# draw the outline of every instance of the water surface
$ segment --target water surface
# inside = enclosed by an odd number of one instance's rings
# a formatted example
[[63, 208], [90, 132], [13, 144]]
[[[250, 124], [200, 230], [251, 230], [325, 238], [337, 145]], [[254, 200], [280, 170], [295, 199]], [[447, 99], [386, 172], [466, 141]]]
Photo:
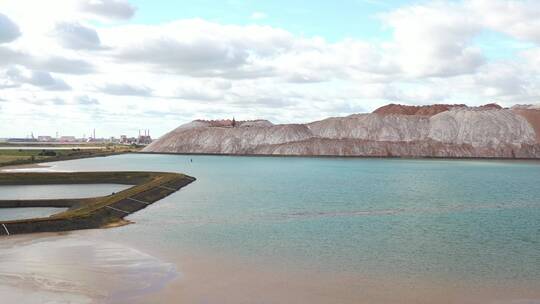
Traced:
[[51, 215], [65, 211], [68, 208], [43, 208], [0, 208], [0, 221], [16, 220], [34, 218], [47, 217]]
[[[103, 158], [85, 159], [53, 163], [53, 170], [78, 171], [101, 170], [140, 170], [182, 172], [197, 177], [196, 182], [146, 209], [129, 217], [135, 224], [98, 232], [105, 240], [119, 240], [137, 248], [163, 253], [169, 259], [186, 254], [227, 256], [285, 271], [306, 271], [319, 274], [323, 278], [333, 274], [360, 276], [366, 278], [397, 278], [414, 286], [421, 282], [430, 282], [431, 287], [453, 286], [487, 288], [512, 287], [536, 290], [540, 283], [540, 167], [538, 162], [471, 161], [315, 158], [291, 158], [157, 155], [130, 154]], [[182, 262], [176, 262], [178, 271], [182, 273]]]
[[53, 185], [0, 185], [0, 200], [10, 200], [51, 199], [74, 198], [86, 198], [100, 196], [105, 196], [131, 187], [130, 185], [110, 184], [70, 184], [62, 185], [57, 184]]

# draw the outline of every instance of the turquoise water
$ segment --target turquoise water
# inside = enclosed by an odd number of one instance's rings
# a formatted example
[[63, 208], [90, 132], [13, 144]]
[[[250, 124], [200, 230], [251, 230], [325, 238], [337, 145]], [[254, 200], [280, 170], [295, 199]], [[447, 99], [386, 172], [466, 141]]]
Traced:
[[211, 252], [267, 262], [277, 267], [388, 275], [446, 281], [517, 283], [537, 284], [540, 280], [540, 163], [530, 162], [356, 159], [148, 155], [131, 154], [102, 158], [86, 159], [54, 163], [53, 170], [140, 170], [181, 172], [197, 177], [196, 182], [129, 218], [137, 224], [106, 230], [115, 239], [129, 239], [134, 242], [169, 251]]

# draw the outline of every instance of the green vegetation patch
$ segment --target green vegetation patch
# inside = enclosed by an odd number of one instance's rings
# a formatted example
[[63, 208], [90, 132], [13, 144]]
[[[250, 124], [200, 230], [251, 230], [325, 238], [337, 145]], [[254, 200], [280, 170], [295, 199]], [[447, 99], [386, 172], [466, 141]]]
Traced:
[[0, 166], [6, 166], [37, 163], [47, 161], [57, 161], [82, 158], [91, 157], [105, 156], [123, 153], [134, 152], [139, 149], [135, 147], [122, 145], [104, 145], [95, 149], [81, 149], [73, 146], [71, 149], [58, 149], [43, 147], [43, 149], [39, 149], [17, 148], [17, 146], [9, 146], [14, 149], [0, 149]]

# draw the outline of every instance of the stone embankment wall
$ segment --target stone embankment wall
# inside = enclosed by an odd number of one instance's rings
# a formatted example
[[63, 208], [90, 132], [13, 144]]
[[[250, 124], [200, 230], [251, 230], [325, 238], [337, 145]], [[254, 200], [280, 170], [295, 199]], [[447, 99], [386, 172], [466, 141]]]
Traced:
[[[0, 201], [0, 208], [27, 207], [70, 207], [71, 209], [65, 212], [45, 218], [41, 218], [11, 221], [0, 221], [0, 236], [29, 233], [44, 232], [54, 232], [85, 229], [99, 228], [116, 223], [121, 222], [125, 217], [146, 207], [177, 191], [195, 180], [195, 178], [179, 174], [166, 173], [130, 172], [117, 173], [101, 172], [87, 172], [83, 173], [38, 173], [42, 178], [33, 178], [29, 175], [21, 174], [0, 174], [0, 184], [32, 184], [32, 180], [36, 180], [36, 184], [48, 184], [69, 183], [73, 184], [94, 182], [98, 183], [109, 182], [118, 182], [126, 184], [136, 183], [136, 186], [105, 197], [91, 198], [76, 200], [20, 200]], [[77, 178], [77, 174], [84, 175], [84, 178]]]

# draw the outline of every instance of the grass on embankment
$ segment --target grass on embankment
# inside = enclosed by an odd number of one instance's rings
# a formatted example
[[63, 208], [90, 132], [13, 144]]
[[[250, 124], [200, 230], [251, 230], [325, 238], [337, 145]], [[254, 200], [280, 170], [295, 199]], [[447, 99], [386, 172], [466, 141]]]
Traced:
[[[58, 219], [75, 220], [78, 218], [92, 216], [101, 208], [114, 204], [131, 197], [150, 191], [159, 192], [157, 196], [164, 197], [172, 191], [159, 187], [168, 183], [183, 180], [191, 182], [193, 178], [182, 174], [172, 173], [148, 172], [80, 172], [70, 173], [56, 172], [54, 173], [0, 173], [0, 185], [35, 185], [58, 184], [88, 184], [105, 183], [126, 184], [134, 186], [108, 196], [74, 200], [76, 203], [68, 210], [54, 215], [48, 218], [39, 218], [15, 221], [13, 222], [21, 222], [25, 221], [29, 223], [37, 222], [49, 219]], [[41, 202], [41, 207], [56, 206], [66, 203], [61, 199], [48, 199]], [[119, 219], [117, 216], [106, 219], [100, 219], [104, 222], [113, 222]], [[12, 201], [5, 201], [7, 207], [15, 203]], [[28, 200], [34, 205], [40, 203], [35, 200]], [[23, 199], [18, 203], [24, 204]], [[2, 205], [2, 201], [0, 201], [0, 208]]]
[[172, 173], [150, 173], [146, 179], [142, 183], [116, 193], [112, 195], [96, 199], [96, 201], [91, 204], [86, 204], [78, 208], [65, 211], [54, 216], [56, 218], [66, 218], [79, 216], [83, 216], [90, 214], [94, 211], [103, 207], [107, 206], [152, 189], [156, 188], [161, 185], [179, 178], [188, 178], [185, 175]]
[[0, 173], [0, 185], [28, 185], [81, 184], [99, 184], [108, 183], [134, 185], [147, 181], [153, 176], [162, 173], [144, 172], [132, 172], [128, 171], [126, 172], [59, 172], [49, 173], [33, 172], [11, 173]]
[[92, 157], [105, 156], [122, 153], [135, 152], [139, 150], [139, 148], [130, 146], [118, 145], [107, 145], [94, 149], [79, 149], [75, 147], [68, 149], [25, 149], [24, 147], [10, 146], [14, 149], [0, 149], [0, 166], [7, 166], [28, 164], [53, 161], [57, 161], [74, 159]]

